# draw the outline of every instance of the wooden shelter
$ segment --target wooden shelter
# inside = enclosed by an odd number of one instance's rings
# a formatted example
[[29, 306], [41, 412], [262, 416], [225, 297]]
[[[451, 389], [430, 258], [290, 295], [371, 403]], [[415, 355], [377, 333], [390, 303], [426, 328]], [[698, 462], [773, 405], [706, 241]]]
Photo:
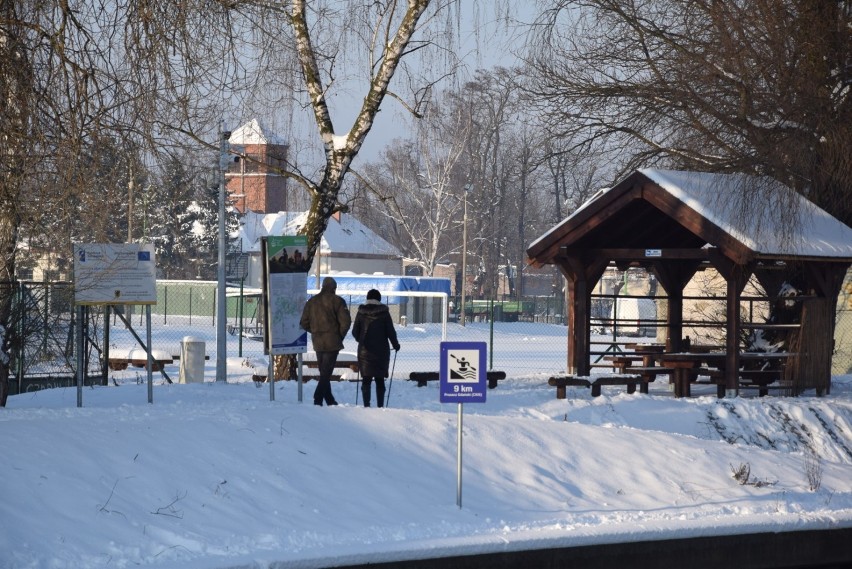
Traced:
[[611, 261], [621, 268], [638, 265], [654, 273], [668, 297], [666, 350], [676, 352], [683, 351], [683, 289], [699, 269], [714, 267], [726, 282], [726, 295], [724, 389], [738, 390], [740, 369], [741, 298], [744, 287], [753, 275], [767, 292], [780, 290], [781, 284], [792, 279], [803, 284], [802, 305], [797, 337], [808, 341], [798, 343], [796, 363], [787, 374], [796, 392], [815, 387], [818, 393], [829, 392], [835, 307], [845, 274], [852, 263], [852, 230], [795, 192], [767, 178], [740, 175], [640, 169], [612, 188], [600, 191], [574, 213], [533, 242], [526, 251], [532, 265], [556, 264], [567, 279], [568, 371], [578, 375], [590, 375], [590, 311], [592, 291]]

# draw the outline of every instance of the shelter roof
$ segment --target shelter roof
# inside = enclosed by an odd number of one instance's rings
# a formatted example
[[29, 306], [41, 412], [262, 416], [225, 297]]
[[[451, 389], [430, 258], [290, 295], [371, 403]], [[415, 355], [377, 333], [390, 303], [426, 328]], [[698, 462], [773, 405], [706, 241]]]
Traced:
[[714, 246], [739, 263], [756, 258], [792, 259], [801, 258], [852, 262], [852, 229], [789, 188], [769, 178], [735, 174], [719, 174], [651, 169], [643, 169], [635, 172], [613, 187], [599, 192], [572, 214], [532, 243], [526, 252], [535, 265], [551, 263], [563, 247], [579, 251], [593, 249], [695, 249]]

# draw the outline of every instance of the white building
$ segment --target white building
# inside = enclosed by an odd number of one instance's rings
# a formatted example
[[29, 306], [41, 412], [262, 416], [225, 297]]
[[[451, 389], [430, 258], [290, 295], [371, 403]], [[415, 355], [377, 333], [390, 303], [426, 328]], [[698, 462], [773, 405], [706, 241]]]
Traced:
[[[311, 271], [311, 275], [328, 274], [395, 275], [403, 275], [402, 255], [396, 248], [352, 216], [345, 214], [335, 214], [329, 221], [328, 227], [322, 237], [319, 251], [315, 256]], [[261, 252], [261, 241], [264, 236], [298, 235], [306, 222], [307, 212], [255, 213], [249, 210], [242, 218], [238, 241], [242, 252], [247, 255], [245, 287], [260, 287], [262, 275]]]

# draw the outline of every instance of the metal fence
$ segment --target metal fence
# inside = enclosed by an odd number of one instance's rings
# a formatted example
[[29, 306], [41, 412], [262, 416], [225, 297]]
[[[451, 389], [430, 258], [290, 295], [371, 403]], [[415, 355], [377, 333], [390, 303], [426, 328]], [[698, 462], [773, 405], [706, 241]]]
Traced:
[[[460, 299], [451, 297], [446, 305], [435, 299], [420, 298], [396, 299], [390, 306], [403, 347], [396, 367], [397, 377], [406, 377], [411, 371], [437, 371], [437, 358], [430, 347], [445, 334], [448, 340], [483, 341], [489, 345], [489, 368], [505, 371], [510, 375], [557, 374], [565, 371], [567, 330], [564, 325], [565, 303], [562, 295], [507, 300], [469, 299], [466, 304], [466, 326], [459, 325]], [[76, 315], [73, 309], [73, 289], [69, 283], [18, 282], [3, 285], [13, 299], [13, 313], [7, 333], [11, 359], [11, 393], [62, 385], [73, 385], [76, 380]], [[216, 282], [158, 281], [158, 304], [152, 306], [152, 348], [178, 359], [183, 341], [188, 335], [208, 338], [208, 357], [215, 362], [216, 300]], [[130, 329], [143, 330], [145, 325], [145, 309], [132, 306], [110, 316], [108, 340], [104, 340], [106, 311], [101, 307], [91, 307], [84, 311], [83, 333], [86, 340], [83, 361], [88, 384], [107, 383], [114, 374], [103, 359], [106, 351], [115, 353], [141, 347]], [[249, 365], [265, 361], [262, 342], [262, 312], [259, 291], [229, 288], [227, 299], [227, 349], [229, 358], [242, 358]], [[837, 374], [852, 373], [852, 283], [847, 279], [838, 302], [832, 373]], [[593, 341], [618, 343], [634, 340], [633, 330], [615, 332], [605, 325], [612, 309], [612, 299], [598, 298], [593, 302], [592, 315], [600, 325], [593, 326]], [[353, 316], [363, 297], [344, 294]], [[355, 352], [355, 340], [349, 337], [344, 351]], [[176, 376], [178, 361], [163, 370]], [[449, 307], [448, 324], [442, 332], [445, 306]], [[656, 319], [648, 325], [659, 326], [661, 322]]]

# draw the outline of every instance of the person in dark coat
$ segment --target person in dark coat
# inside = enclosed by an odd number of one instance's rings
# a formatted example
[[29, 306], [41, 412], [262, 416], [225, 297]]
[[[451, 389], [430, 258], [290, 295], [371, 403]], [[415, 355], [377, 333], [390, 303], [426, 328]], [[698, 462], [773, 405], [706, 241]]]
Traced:
[[351, 325], [351, 317], [344, 299], [336, 294], [337, 282], [331, 277], [324, 277], [320, 293], [308, 300], [303, 310], [300, 321], [301, 328], [310, 333], [314, 350], [316, 354], [319, 373], [318, 384], [314, 394], [314, 404], [321, 406], [324, 402], [328, 405], [338, 405], [332, 394], [330, 379], [336, 364], [337, 355], [344, 346], [343, 341]]
[[381, 303], [381, 295], [378, 290], [372, 289], [367, 294], [366, 303], [359, 306], [355, 319], [352, 332], [359, 344], [357, 353], [359, 369], [362, 377], [362, 390], [364, 406], [370, 408], [372, 380], [375, 380], [376, 385], [377, 407], [384, 407], [385, 385], [385, 379], [388, 375], [390, 356], [389, 342], [395, 350], [399, 352], [400, 346], [394, 326], [387, 306]]

